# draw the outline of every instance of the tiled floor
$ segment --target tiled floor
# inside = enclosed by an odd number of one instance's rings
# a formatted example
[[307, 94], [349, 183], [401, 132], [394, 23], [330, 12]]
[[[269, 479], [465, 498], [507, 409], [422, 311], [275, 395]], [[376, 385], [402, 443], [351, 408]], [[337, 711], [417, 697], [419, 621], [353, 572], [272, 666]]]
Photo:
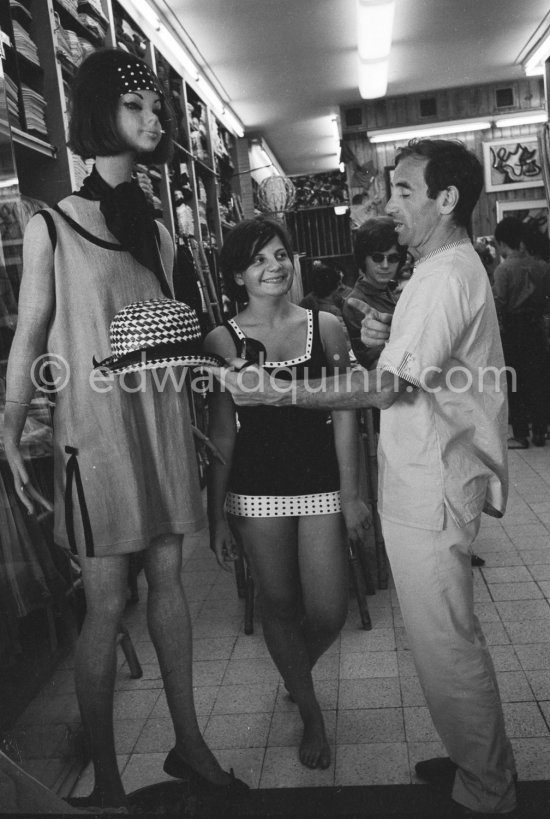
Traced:
[[[407, 645], [395, 592], [391, 588], [368, 599], [374, 629], [362, 631], [356, 602], [352, 597], [347, 623], [338, 641], [321, 660], [313, 673], [334, 752], [331, 767], [325, 771], [308, 771], [296, 760], [301, 724], [295, 707], [285, 695], [280, 678], [266, 651], [258, 621], [253, 636], [243, 634], [243, 603], [237, 597], [233, 578], [217, 568], [204, 535], [185, 544], [184, 581], [194, 621], [194, 673], [197, 710], [206, 739], [225, 767], [233, 766], [236, 774], [256, 788], [307, 786], [400, 784], [414, 782], [414, 762], [443, 752], [428, 715]], [[485, 516], [475, 550], [486, 559], [485, 569], [474, 569], [477, 613], [482, 621], [499, 676], [508, 730], [515, 749], [520, 779], [549, 779], [550, 773], [550, 445], [543, 449], [510, 452], [511, 494], [508, 512], [501, 522]], [[144, 624], [144, 591], [140, 603], [128, 611], [126, 621], [145, 674], [133, 681], [121, 654], [115, 703], [117, 745], [123, 781], [128, 792], [163, 779], [162, 763], [174, 740], [154, 652]], [[69, 660], [23, 715], [14, 734], [20, 748], [26, 748], [24, 765], [47, 785], [57, 782], [62, 761], [56, 754], [68, 726], [78, 721]], [[92, 782], [90, 770], [85, 770], [73, 793], [87, 794]]]

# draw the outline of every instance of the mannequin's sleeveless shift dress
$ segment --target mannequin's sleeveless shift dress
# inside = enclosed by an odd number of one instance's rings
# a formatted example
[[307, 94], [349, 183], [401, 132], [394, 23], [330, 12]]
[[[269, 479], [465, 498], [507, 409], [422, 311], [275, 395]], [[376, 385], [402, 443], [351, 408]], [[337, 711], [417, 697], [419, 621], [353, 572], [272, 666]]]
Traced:
[[[80, 234], [54, 210], [49, 211], [55, 223], [57, 239], [54, 255], [55, 307], [47, 338], [47, 351], [66, 368], [66, 384], [57, 392], [54, 416], [54, 456], [55, 540], [68, 547], [65, 523], [66, 447], [75, 448], [93, 537], [93, 555], [98, 556], [135, 552], [147, 548], [152, 537], [169, 533], [189, 533], [199, 531], [205, 524], [186, 390], [183, 381], [187, 369], [178, 367], [104, 377], [93, 371], [92, 359], [101, 360], [110, 355], [109, 326], [116, 313], [130, 303], [164, 297], [157, 277], [122, 248], [106, 226], [98, 203], [73, 194], [60, 202], [58, 206], [84, 229]], [[174, 249], [168, 231], [159, 224], [161, 258], [170, 283]], [[82, 505], [74, 488], [72, 493], [76, 545], [83, 554]]]

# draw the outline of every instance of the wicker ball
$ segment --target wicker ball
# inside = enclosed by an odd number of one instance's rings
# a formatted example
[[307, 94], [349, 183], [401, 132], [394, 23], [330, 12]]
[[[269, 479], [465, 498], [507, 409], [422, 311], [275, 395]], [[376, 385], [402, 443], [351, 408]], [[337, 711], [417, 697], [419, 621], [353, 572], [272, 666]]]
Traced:
[[258, 190], [258, 206], [262, 212], [269, 213], [281, 213], [291, 209], [296, 197], [296, 192], [294, 184], [289, 178], [281, 176], [273, 176], [265, 178], [259, 185]]

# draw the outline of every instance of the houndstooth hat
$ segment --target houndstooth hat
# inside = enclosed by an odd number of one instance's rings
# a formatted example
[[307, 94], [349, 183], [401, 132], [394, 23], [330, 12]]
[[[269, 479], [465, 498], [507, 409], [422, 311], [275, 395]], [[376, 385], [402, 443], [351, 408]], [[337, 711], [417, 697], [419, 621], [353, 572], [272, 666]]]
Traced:
[[169, 299], [156, 299], [127, 305], [116, 314], [110, 325], [110, 342], [112, 355], [100, 362], [93, 359], [94, 368], [107, 373], [119, 373], [164, 367], [172, 365], [195, 366], [209, 365], [218, 366], [226, 363], [223, 359], [213, 354], [202, 353], [201, 333], [199, 322], [195, 311], [182, 302]]

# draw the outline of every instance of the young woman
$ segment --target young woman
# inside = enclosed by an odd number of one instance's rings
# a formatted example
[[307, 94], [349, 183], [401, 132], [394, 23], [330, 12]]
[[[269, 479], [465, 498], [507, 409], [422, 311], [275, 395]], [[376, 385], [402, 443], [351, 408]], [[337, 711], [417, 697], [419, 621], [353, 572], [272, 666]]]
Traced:
[[[358, 496], [358, 443], [355, 412], [316, 413], [292, 407], [282, 410], [267, 407], [238, 409], [238, 434], [235, 407], [229, 394], [216, 389], [210, 400], [210, 436], [227, 463], [215, 462], [210, 466], [208, 486], [208, 509], [211, 545], [221, 566], [228, 566], [233, 554], [233, 533], [244, 549], [259, 588], [264, 635], [270, 653], [303, 719], [304, 731], [299, 754], [304, 766], [326, 768], [330, 763], [330, 748], [312, 680], [312, 667], [340, 633], [347, 611], [348, 585], [346, 536], [355, 541], [362, 539], [370, 522], [368, 510]], [[234, 319], [212, 331], [205, 341], [206, 350], [230, 359], [238, 356], [244, 340], [260, 342], [265, 350], [263, 367], [289, 379], [313, 379], [349, 365], [347, 346], [338, 318], [328, 313], [309, 311], [291, 303], [287, 296], [293, 280], [292, 250], [284, 226], [275, 219], [262, 218], [243, 221], [229, 233], [221, 252], [221, 266], [229, 294], [245, 290], [247, 305]]]
[[[112, 378], [104, 390], [92, 376], [92, 357], [105, 358], [109, 351], [109, 329], [114, 316], [131, 303], [170, 298], [174, 245], [166, 229], [153, 221], [141, 188], [131, 179], [134, 160], [166, 162], [171, 144], [170, 113], [158, 80], [143, 61], [122, 50], [107, 49], [91, 54], [80, 66], [73, 84], [69, 146], [84, 159], [95, 157], [95, 167], [80, 191], [30, 220], [24, 236], [24, 269], [19, 305], [19, 318], [8, 366], [4, 443], [17, 494], [30, 514], [41, 497], [29, 482], [19, 443], [34, 385], [35, 364], [45, 352], [54, 360], [55, 375], [62, 365], [67, 380], [57, 391], [54, 423], [55, 539], [59, 544], [77, 547], [83, 579], [87, 610], [75, 657], [76, 690], [83, 722], [90, 744], [96, 780], [92, 794], [76, 804], [103, 809], [125, 809], [127, 803], [116, 761], [113, 728], [113, 696], [116, 668], [116, 638], [126, 601], [129, 555], [142, 550], [148, 588], [148, 625], [156, 649], [176, 737], [175, 747], [165, 761], [165, 771], [198, 786], [225, 793], [247, 789], [222, 769], [203, 740], [197, 724], [192, 691], [191, 625], [180, 577], [182, 536], [202, 528], [204, 521], [186, 395], [171, 387], [158, 390], [146, 371], [145, 390]], [[79, 469], [84, 496], [70, 485], [70, 474]], [[67, 535], [65, 519], [74, 519], [74, 537]], [[90, 525], [85, 527], [86, 509]]]

